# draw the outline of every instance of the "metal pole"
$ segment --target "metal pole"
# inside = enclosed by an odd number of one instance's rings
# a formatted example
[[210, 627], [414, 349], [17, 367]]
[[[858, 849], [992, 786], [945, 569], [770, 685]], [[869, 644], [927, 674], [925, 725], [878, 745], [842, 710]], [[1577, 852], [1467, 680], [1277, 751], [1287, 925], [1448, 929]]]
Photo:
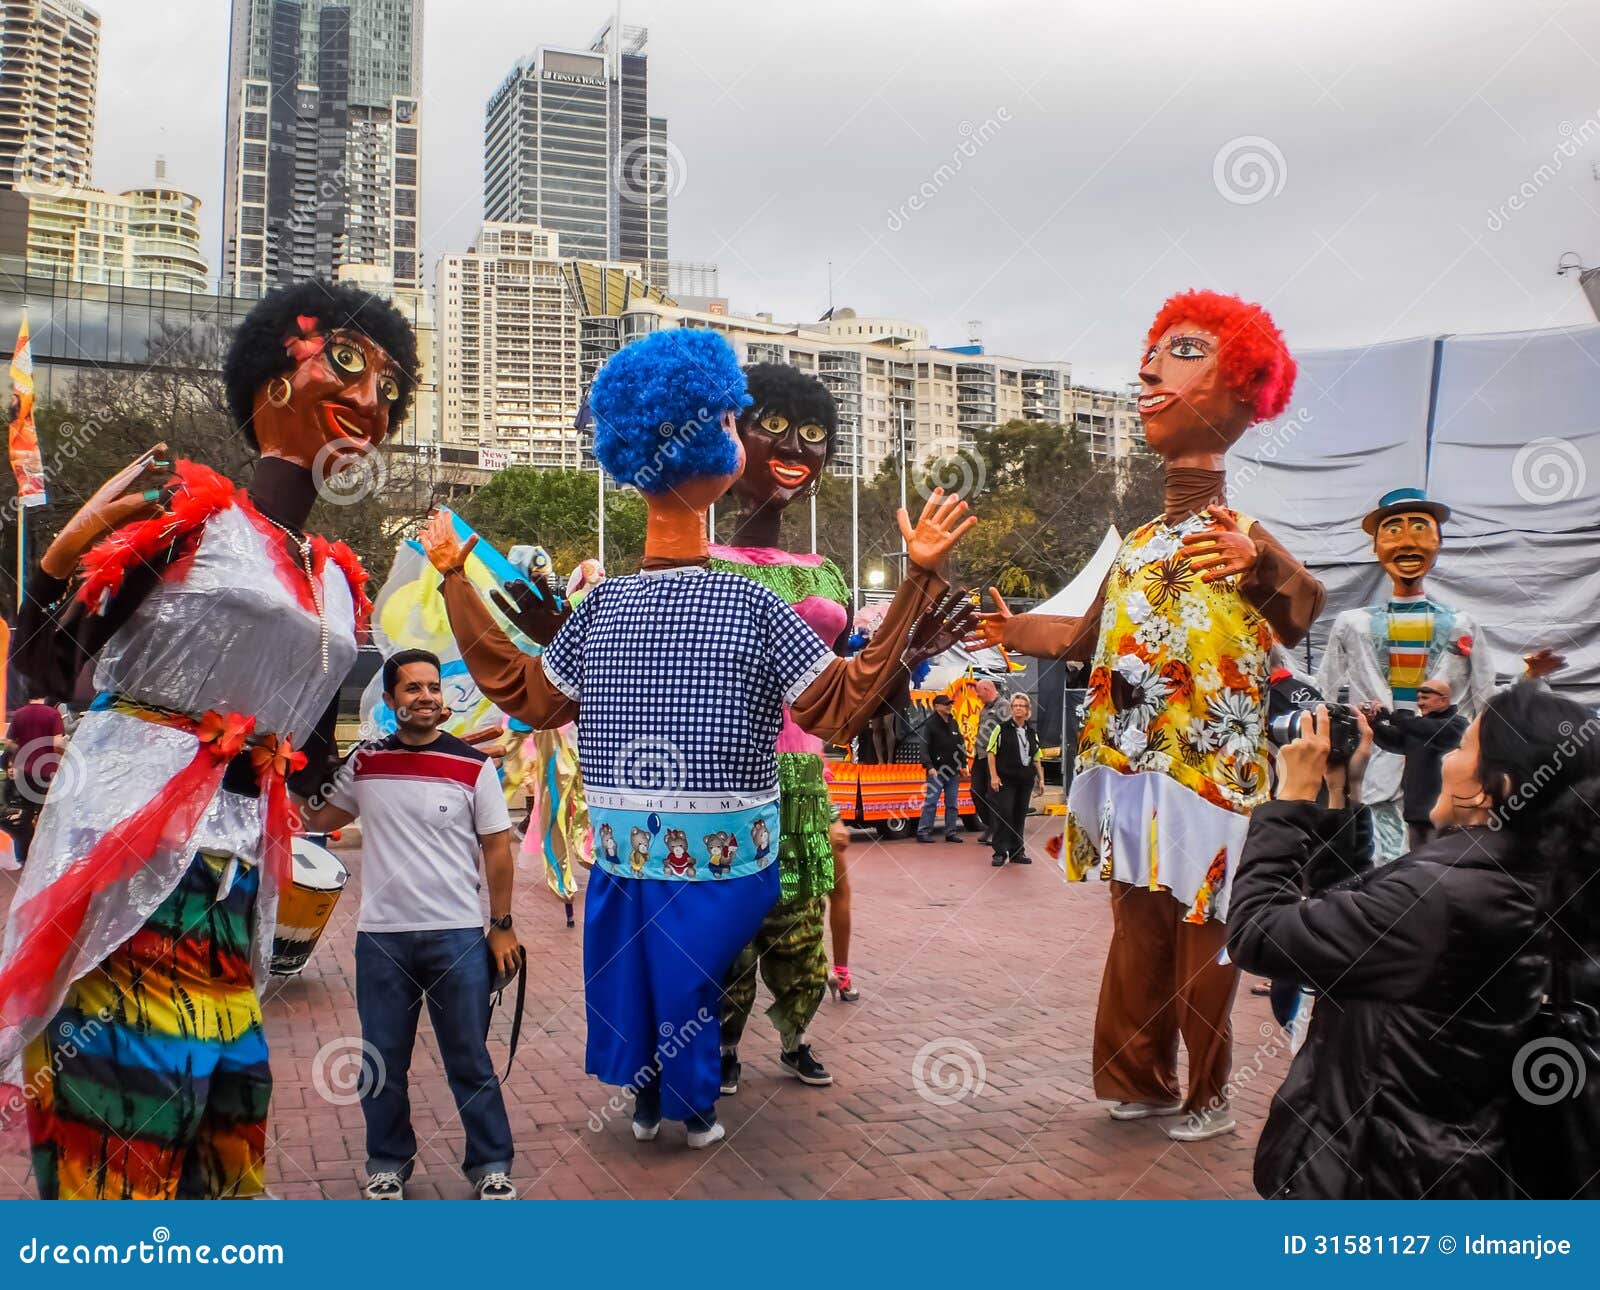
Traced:
[[605, 472], [603, 468], [597, 467], [597, 523], [598, 545], [598, 559], [603, 569], [605, 565], [605, 490], [604, 486]]
[[810, 522], [810, 551], [814, 556], [818, 551], [817, 500], [816, 493], [813, 492], [809, 500]]
[[860, 588], [859, 547], [859, 504], [860, 462], [859, 443], [857, 443], [852, 469], [851, 484], [852, 604], [852, 619], [861, 606]]
[[[907, 508], [907, 464], [905, 446], [904, 405], [896, 399], [896, 407], [898, 426], [898, 452], [900, 483], [900, 506], [903, 511]], [[902, 555], [906, 555], [908, 550], [904, 536], [902, 534]], [[902, 578], [908, 572], [906, 562], [902, 561]]]
[[19, 502], [17, 519], [18, 525], [17, 550], [17, 590], [16, 605], [17, 619], [19, 623], [24, 594], [26, 562], [25, 552], [26, 530], [25, 519], [28, 508]]

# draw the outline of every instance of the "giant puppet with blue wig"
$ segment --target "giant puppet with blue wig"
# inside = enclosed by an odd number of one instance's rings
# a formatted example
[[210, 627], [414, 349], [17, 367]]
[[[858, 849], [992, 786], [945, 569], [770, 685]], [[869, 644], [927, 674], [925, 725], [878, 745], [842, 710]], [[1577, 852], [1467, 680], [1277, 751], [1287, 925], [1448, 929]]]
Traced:
[[591, 388], [596, 457], [618, 484], [639, 489], [649, 512], [641, 572], [603, 581], [573, 610], [526, 587], [508, 588], [507, 616], [545, 650], [535, 657], [509, 640], [461, 570], [469, 550], [443, 512], [428, 523], [421, 540], [437, 569], [453, 633], [481, 692], [508, 714], [541, 729], [574, 721], [596, 844], [596, 863], [585, 901], [586, 1071], [636, 1094], [632, 1131], [641, 1142], [656, 1137], [662, 1117], [684, 1121], [692, 1148], [719, 1141], [721, 987], [730, 967], [779, 895], [780, 794], [776, 748], [786, 702], [799, 726], [828, 740], [844, 740], [925, 651], [941, 651], [961, 635], [962, 611], [941, 605], [947, 553], [974, 521], [960, 499], [935, 493], [914, 526], [903, 511], [898, 517], [910, 557], [907, 576], [871, 645], [851, 660], [839, 660], [778, 594], [746, 577], [708, 568], [707, 511], [744, 470], [737, 416], [750, 402], [745, 378], [727, 341], [711, 331], [673, 328], [622, 348], [602, 369]]

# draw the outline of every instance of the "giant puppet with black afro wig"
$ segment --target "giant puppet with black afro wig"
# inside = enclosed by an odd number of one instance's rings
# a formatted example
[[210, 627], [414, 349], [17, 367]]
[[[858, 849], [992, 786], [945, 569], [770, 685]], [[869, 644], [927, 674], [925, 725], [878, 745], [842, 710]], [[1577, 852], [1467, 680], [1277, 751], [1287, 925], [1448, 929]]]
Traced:
[[702, 329], [680, 328], [658, 331], [623, 348], [608, 361], [595, 378], [590, 396], [596, 458], [619, 485], [633, 486], [648, 496], [682, 495], [684, 486], [692, 481], [721, 479], [724, 485], [740, 473], [743, 459], [734, 425], [737, 415], [751, 403], [745, 376], [730, 345], [717, 333]]
[[256, 304], [237, 329], [224, 363], [223, 374], [230, 412], [252, 450], [259, 446], [253, 425], [257, 395], [270, 382], [291, 372], [300, 360], [291, 348], [298, 338], [310, 335], [326, 336], [343, 329], [361, 333], [385, 351], [398, 369], [399, 396], [388, 412], [391, 428], [403, 422], [414, 394], [419, 363], [414, 329], [392, 303], [351, 283], [309, 280], [273, 289]]

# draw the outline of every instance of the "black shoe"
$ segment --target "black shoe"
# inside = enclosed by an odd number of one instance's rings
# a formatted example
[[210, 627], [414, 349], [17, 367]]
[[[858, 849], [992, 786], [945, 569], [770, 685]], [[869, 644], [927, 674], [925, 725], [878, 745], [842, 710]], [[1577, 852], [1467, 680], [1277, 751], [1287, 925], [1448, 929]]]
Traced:
[[993, 867], [1003, 867], [1007, 861], [1007, 857], [1003, 855], [997, 855], [992, 858], [991, 863]]
[[918, 834], [916, 840], [920, 844], [931, 844], [935, 841], [932, 837]]
[[960, 844], [964, 844], [964, 838], [956, 834], [946, 834], [944, 841], [947, 843]]
[[724, 1096], [731, 1096], [738, 1093], [741, 1069], [741, 1065], [735, 1052], [723, 1052], [721, 1056], [721, 1076], [720, 1093]]
[[981, 845], [993, 845], [993, 838], [991, 834], [987, 832], [983, 832], [979, 834], [977, 841]]
[[832, 1077], [814, 1057], [810, 1045], [802, 1043], [793, 1053], [781, 1053], [780, 1058], [781, 1066], [806, 1084], [813, 1086], [830, 1086], [833, 1081]]
[[1031, 858], [1025, 853], [1020, 853], [1010, 857], [1012, 863], [1028, 865], [1032, 863]]

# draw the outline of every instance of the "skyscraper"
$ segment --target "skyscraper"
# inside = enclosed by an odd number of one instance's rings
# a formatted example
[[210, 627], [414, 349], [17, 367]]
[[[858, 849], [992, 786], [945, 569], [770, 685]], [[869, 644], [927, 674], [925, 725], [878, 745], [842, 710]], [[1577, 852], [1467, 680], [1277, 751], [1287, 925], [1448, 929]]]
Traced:
[[418, 181], [423, 0], [232, 0], [223, 251], [223, 280], [245, 293], [312, 275], [334, 278], [345, 268], [378, 269], [400, 289], [420, 289]]
[[0, 0], [0, 188], [12, 188], [25, 179], [48, 186], [83, 187], [89, 183], [95, 125], [100, 27], [99, 14], [74, 0]]
[[606, 25], [586, 50], [544, 47], [519, 62], [487, 103], [485, 131], [485, 219], [490, 222], [535, 224], [559, 233], [563, 255], [643, 264], [650, 284], [665, 289], [667, 274], [667, 209], [671, 179], [666, 120], [648, 114], [647, 30]]

